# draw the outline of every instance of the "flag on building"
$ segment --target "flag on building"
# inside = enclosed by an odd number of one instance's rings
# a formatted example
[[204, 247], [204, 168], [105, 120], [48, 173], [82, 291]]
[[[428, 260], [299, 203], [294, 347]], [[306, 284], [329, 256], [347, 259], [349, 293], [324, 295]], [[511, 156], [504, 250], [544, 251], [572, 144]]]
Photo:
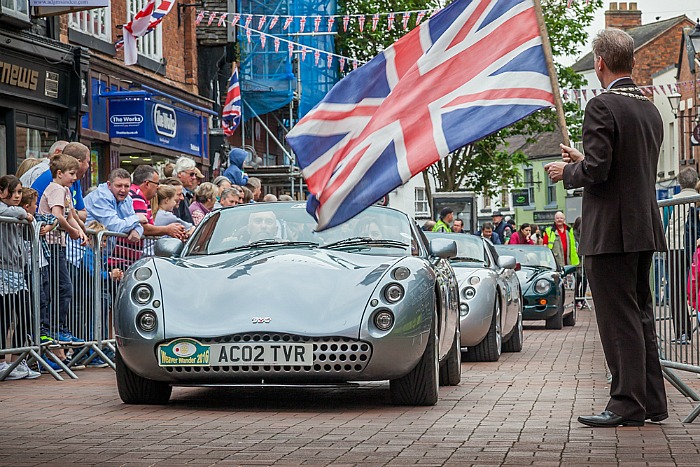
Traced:
[[138, 53], [136, 39], [142, 37], [156, 29], [163, 19], [163, 17], [169, 13], [175, 3], [175, 0], [162, 0], [156, 9], [155, 4], [155, 0], [149, 0], [142, 10], [137, 13], [131, 21], [123, 26], [123, 39], [115, 43], [116, 50], [124, 48], [124, 59], [125, 65], [132, 65], [137, 63]]
[[290, 131], [286, 138], [293, 148], [312, 197], [307, 204], [307, 210], [318, 219], [318, 231], [335, 226], [351, 218], [449, 153], [499, 130], [542, 108], [553, 107], [555, 101], [548, 72], [533, 0], [457, 0], [338, 83], [325, 98]]
[[241, 98], [237, 66], [234, 62], [232, 66], [232, 74], [230, 79], [224, 107], [222, 113], [222, 128], [226, 136], [232, 136], [240, 122], [241, 116]]

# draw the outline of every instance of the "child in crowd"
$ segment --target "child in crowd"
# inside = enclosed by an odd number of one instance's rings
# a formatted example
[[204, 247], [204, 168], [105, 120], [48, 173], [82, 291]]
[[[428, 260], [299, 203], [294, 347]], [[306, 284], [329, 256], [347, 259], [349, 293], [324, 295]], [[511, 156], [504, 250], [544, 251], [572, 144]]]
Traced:
[[[39, 279], [40, 307], [41, 313], [48, 313], [50, 302], [49, 263], [50, 254], [48, 245], [45, 238], [46, 234], [54, 229], [58, 226], [56, 217], [50, 214], [42, 215], [36, 213], [37, 207], [38, 192], [32, 188], [22, 187], [22, 197], [19, 205], [29, 214], [34, 216], [34, 228], [36, 229], [43, 222], [39, 232], [40, 240], [39, 265]], [[55, 355], [62, 360], [66, 359], [65, 351], [60, 347], [54, 350]], [[53, 361], [49, 361], [49, 365], [57, 372], [63, 371], [60, 366], [56, 365]], [[52, 339], [43, 339], [40, 344], [52, 343]]]
[[[39, 209], [39, 214], [52, 214], [57, 218], [61, 231], [53, 231], [45, 235], [51, 252], [50, 265], [51, 270], [50, 281], [58, 281], [57, 287], [52, 287], [58, 290], [58, 322], [52, 323], [50, 314], [48, 310], [41, 315], [41, 334], [50, 338], [56, 338], [60, 344], [79, 344], [84, 342], [74, 336], [68, 326], [68, 321], [70, 306], [73, 294], [71, 280], [67, 266], [65, 232], [73, 239], [80, 239], [82, 245], [87, 244], [87, 236], [78, 223], [76, 213], [73, 207], [71, 194], [69, 188], [77, 178], [77, 172], [80, 162], [72, 156], [58, 154], [51, 158], [50, 168], [53, 179], [44, 192], [40, 202]], [[57, 336], [53, 334], [58, 324]]]
[[193, 233], [194, 225], [177, 217], [173, 212], [178, 202], [177, 197], [177, 187], [169, 185], [160, 185], [157, 191], [156, 201], [152, 207], [155, 226], [165, 226], [177, 222], [181, 224], [186, 229], [186, 233], [188, 237]]
[[[18, 223], [10, 222], [1, 222], [0, 227], [0, 289], [0, 349], [24, 347], [27, 335], [31, 333], [31, 316], [30, 299], [25, 275], [26, 257], [24, 253], [24, 241], [29, 239], [30, 230]], [[12, 175], [0, 176], [0, 216], [33, 222], [34, 217], [19, 206], [22, 196], [22, 185], [18, 178]], [[0, 375], [4, 375], [6, 380], [13, 380], [25, 378], [33, 379], [41, 375], [30, 369], [24, 360], [6, 375], [10, 365], [6, 360], [6, 356], [2, 356], [0, 362]], [[12, 355], [8, 355], [11, 363]]]

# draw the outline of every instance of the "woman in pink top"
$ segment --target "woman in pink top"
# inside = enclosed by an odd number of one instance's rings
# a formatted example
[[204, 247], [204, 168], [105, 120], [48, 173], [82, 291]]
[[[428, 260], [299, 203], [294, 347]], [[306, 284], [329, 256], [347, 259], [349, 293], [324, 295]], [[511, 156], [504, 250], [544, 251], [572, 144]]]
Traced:
[[508, 243], [511, 244], [521, 244], [534, 245], [534, 241], [530, 239], [531, 231], [531, 226], [527, 223], [523, 223], [520, 227], [518, 231], [512, 234]]

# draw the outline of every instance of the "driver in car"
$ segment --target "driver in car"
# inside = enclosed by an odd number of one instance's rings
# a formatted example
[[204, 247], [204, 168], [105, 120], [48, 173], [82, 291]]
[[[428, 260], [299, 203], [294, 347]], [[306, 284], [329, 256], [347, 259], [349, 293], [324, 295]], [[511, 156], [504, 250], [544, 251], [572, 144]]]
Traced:
[[276, 215], [271, 211], [264, 211], [250, 214], [247, 227], [251, 242], [266, 239], [275, 239], [278, 229], [278, 225]]

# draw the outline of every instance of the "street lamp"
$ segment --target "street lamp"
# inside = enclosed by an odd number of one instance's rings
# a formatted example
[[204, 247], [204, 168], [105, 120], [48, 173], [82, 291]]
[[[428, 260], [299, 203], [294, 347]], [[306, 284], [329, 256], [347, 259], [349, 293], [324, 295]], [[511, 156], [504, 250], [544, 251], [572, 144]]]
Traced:
[[681, 95], [677, 92], [675, 92], [667, 96], [668, 99], [671, 107], [672, 112], [675, 118], [676, 116], [677, 118], [677, 114], [681, 98]]

